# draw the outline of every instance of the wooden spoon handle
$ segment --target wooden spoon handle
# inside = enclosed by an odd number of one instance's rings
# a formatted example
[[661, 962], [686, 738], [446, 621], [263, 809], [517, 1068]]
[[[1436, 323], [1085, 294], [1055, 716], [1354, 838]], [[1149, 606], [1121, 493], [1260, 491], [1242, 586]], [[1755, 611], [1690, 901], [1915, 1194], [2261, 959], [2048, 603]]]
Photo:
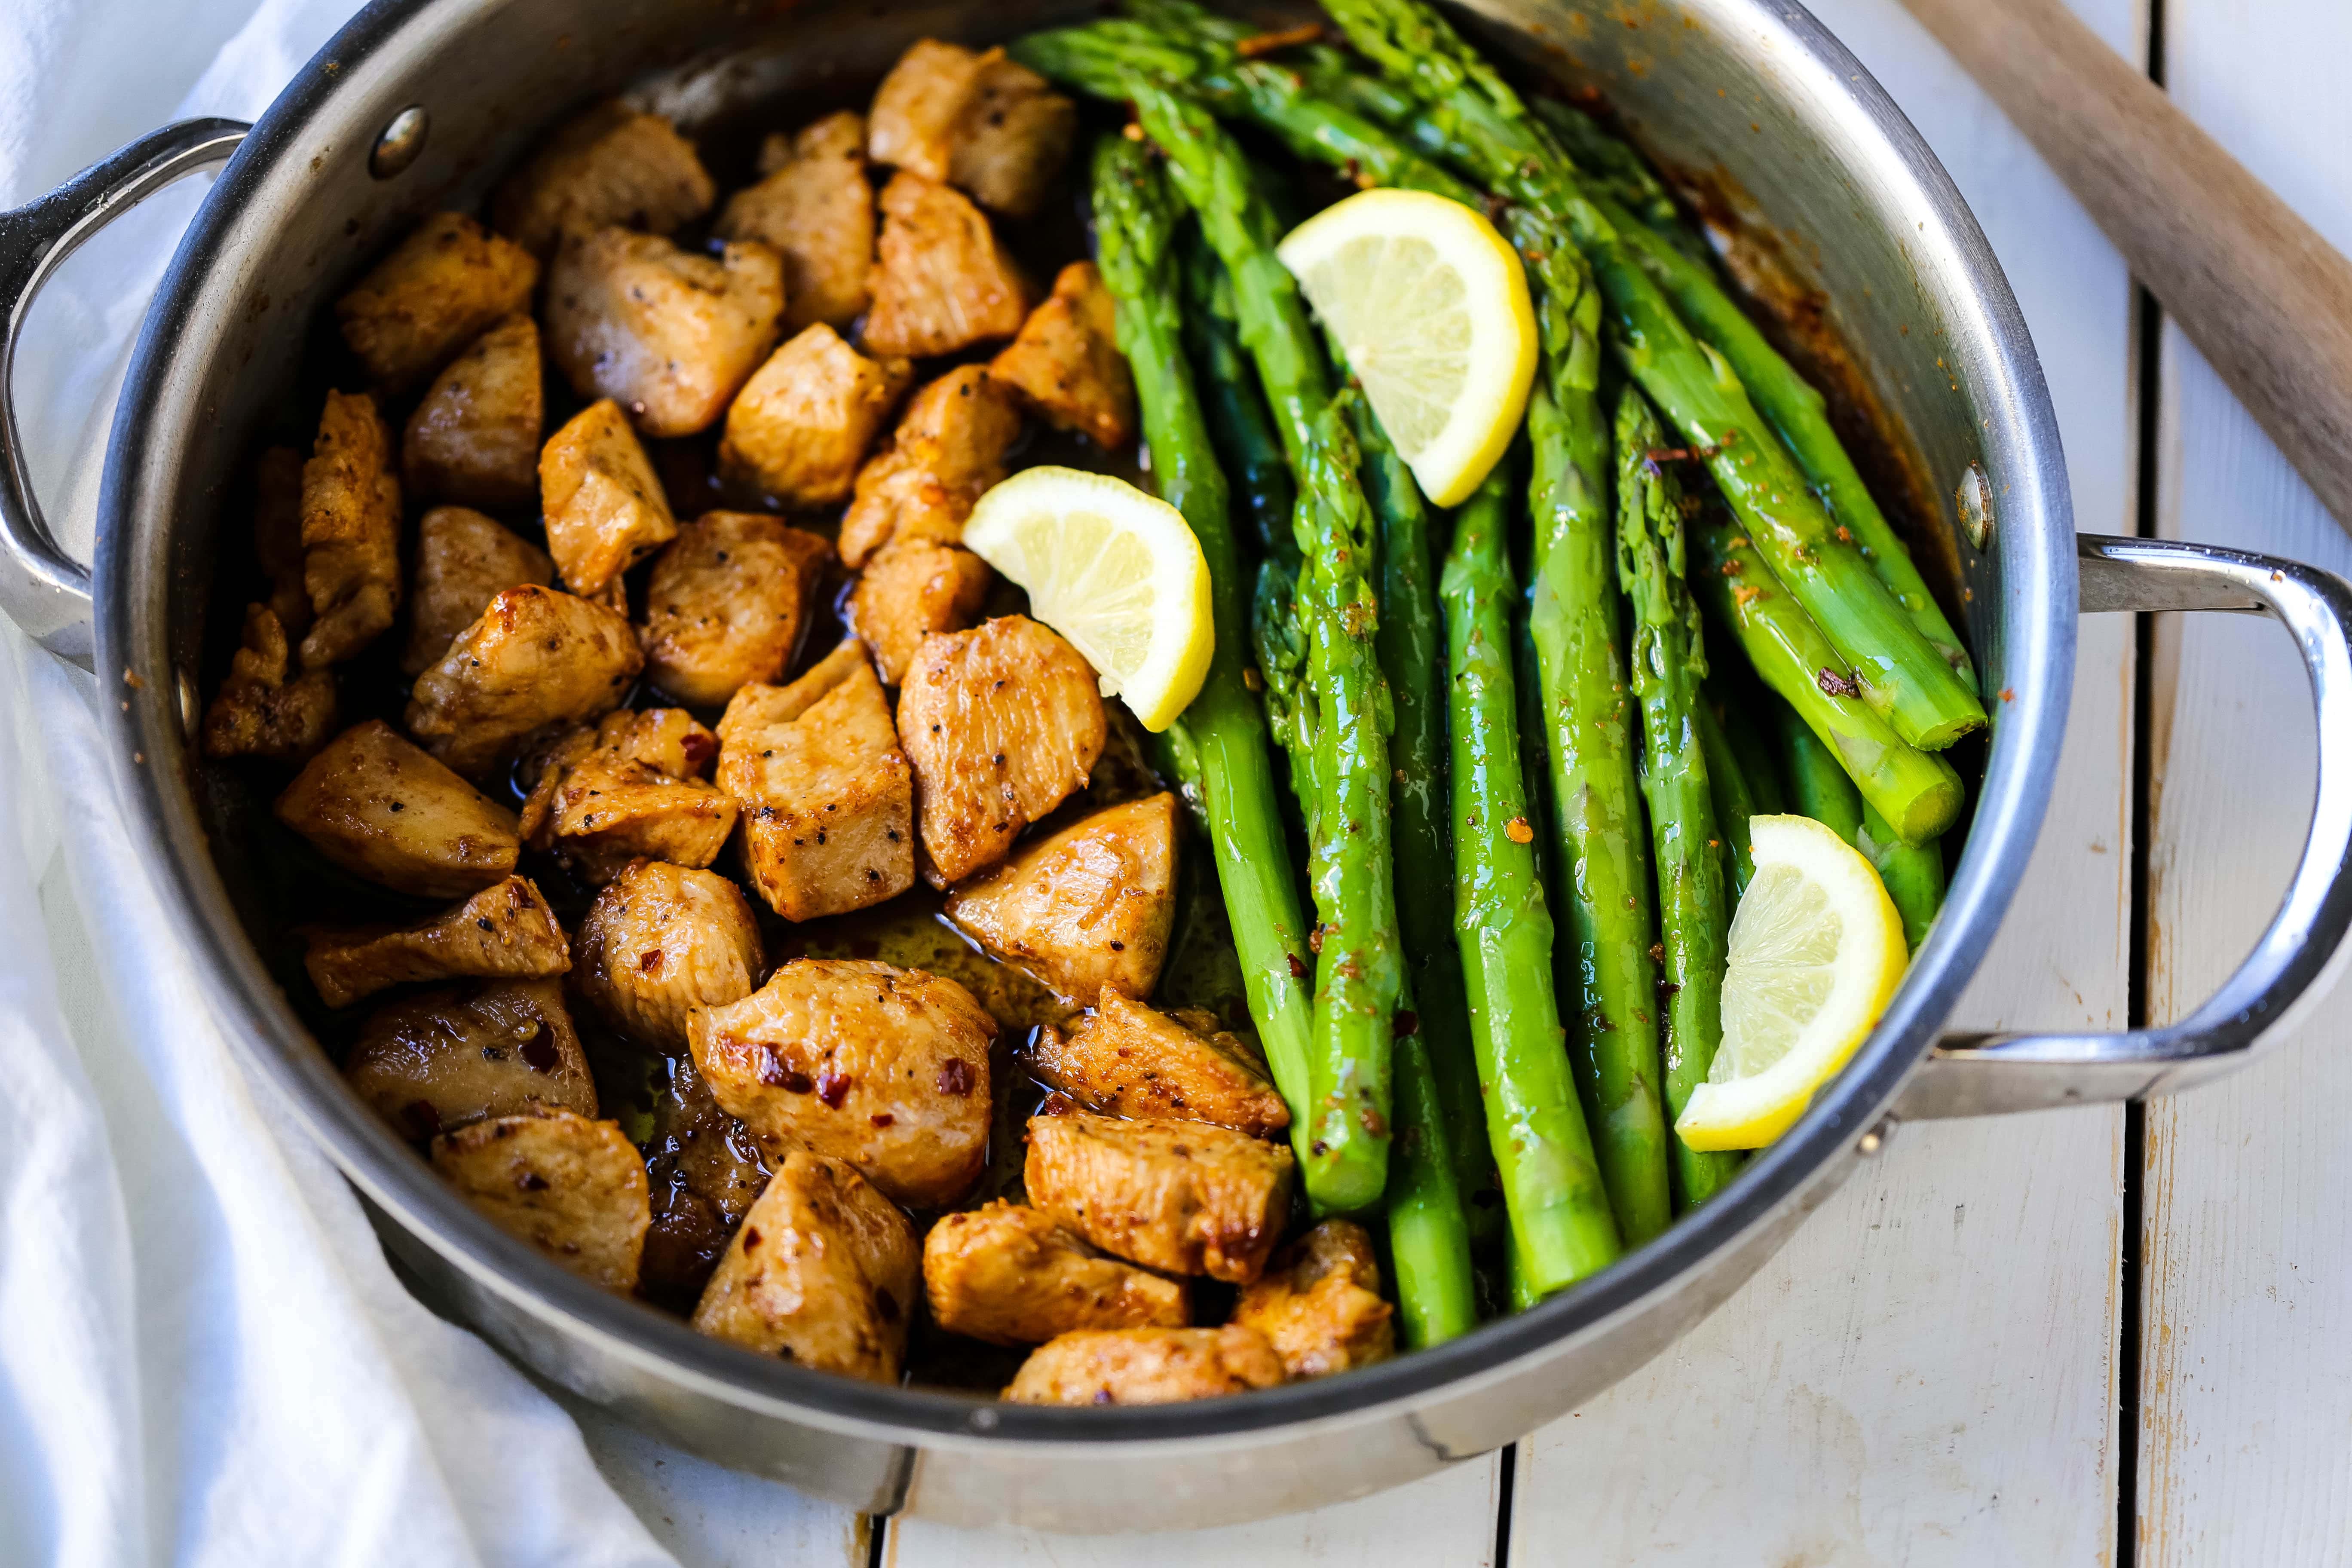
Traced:
[[2164, 91], [2115, 53], [2057, 0], [1903, 0], [2023, 130], [2151, 289], [2347, 530], [2352, 531], [2352, 264], [2173, 104]]

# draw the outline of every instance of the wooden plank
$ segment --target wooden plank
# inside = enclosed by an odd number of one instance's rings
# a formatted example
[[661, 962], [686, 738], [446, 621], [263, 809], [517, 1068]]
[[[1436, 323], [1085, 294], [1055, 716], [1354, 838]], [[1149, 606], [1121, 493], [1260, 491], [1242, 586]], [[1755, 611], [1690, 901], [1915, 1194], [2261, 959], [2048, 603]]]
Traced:
[[1048, 1536], [1026, 1531], [955, 1530], [919, 1521], [894, 1521], [884, 1547], [883, 1568], [1219, 1568], [1252, 1563], [1357, 1568], [1366, 1563], [1411, 1563], [1415, 1568], [1489, 1568], [1494, 1560], [1501, 1465], [1499, 1455], [1488, 1455], [1381, 1495], [1286, 1519], [1180, 1534], [1086, 1538]]
[[[1792, 1563], [2084, 1564], [2111, 1560], [2116, 1516], [2115, 1352], [2122, 1121], [2115, 1110], [2095, 1109], [1979, 1122], [1909, 1125], [1744, 1290], [1671, 1353], [1522, 1447], [1511, 1535], [1514, 1565]], [[2095, 531], [2133, 532], [2135, 458], [2130, 288], [2120, 262], [2013, 129], [1891, 0], [1814, 0], [1813, 9], [1870, 67], [1936, 147], [1990, 235], [2032, 325], [2064, 433], [2078, 525]], [[2085, 624], [2059, 790], [2012, 913], [1955, 1021], [1979, 1026], [2120, 1028], [2127, 1001], [2132, 645], [2128, 625], [2110, 619]], [[2141, 14], [2129, 0], [2088, 0], [2077, 7], [2114, 44], [2137, 50]]]
[[[2352, 1535], [2352, 1151], [2333, 1111], [2352, 1090], [2340, 988], [2285, 1042], [2242, 1076], [2147, 1109], [2137, 1527], [2143, 1564], [2345, 1562]], [[2153, 704], [2148, 1000], [2159, 1022], [2189, 1013], [2233, 965], [2271, 915], [2300, 842], [2312, 795], [2314, 752], [2307, 685], [2286, 638], [2267, 620], [2200, 616], [2158, 622]], [[2179, 104], [2341, 248], [2352, 249], [2352, 106], [2342, 90], [2340, 64], [2352, 51], [2352, 13], [2338, 0], [2167, 0], [2168, 79]], [[2352, 574], [2352, 545], [2186, 341], [2168, 331], [2164, 345], [2158, 523], [2164, 534], [2277, 552]]]

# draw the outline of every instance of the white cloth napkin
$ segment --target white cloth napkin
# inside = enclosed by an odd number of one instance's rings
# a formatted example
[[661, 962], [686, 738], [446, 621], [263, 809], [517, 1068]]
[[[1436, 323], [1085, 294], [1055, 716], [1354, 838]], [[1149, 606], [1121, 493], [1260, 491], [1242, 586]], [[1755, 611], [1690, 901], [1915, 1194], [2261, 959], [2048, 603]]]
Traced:
[[[351, 1192], [315, 1146], [243, 1075], [146, 887], [108, 776], [89, 680], [0, 623], [0, 1564], [84, 1568], [181, 1563], [241, 1568], [563, 1563], [569, 1568], [673, 1563], [598, 1472], [571, 1416], [473, 1335], [433, 1317], [397, 1284]], [[0, 5], [0, 205], [22, 203], [142, 130], [190, 114], [253, 118], [355, 7], [351, 0], [7, 0]], [[112, 395], [154, 281], [200, 192], [193, 183], [143, 208], [82, 253], [45, 295], [15, 380], [32, 468], [59, 534], [84, 552]]]

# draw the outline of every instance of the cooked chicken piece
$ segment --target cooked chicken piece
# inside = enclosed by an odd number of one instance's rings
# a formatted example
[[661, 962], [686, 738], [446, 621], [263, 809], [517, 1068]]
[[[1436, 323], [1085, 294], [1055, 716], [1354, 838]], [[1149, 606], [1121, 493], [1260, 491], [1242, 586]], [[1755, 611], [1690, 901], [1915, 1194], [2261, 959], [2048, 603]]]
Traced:
[[1283, 1382], [1282, 1364], [1262, 1335], [1252, 1330], [1230, 1325], [1215, 1329], [1142, 1328], [1071, 1332], [1062, 1335], [1031, 1354], [1002, 1396], [1008, 1402], [1038, 1405], [1093, 1405], [1163, 1404], [1216, 1397], [1275, 1386]]
[[997, 57], [983, 68], [954, 132], [947, 179], [986, 206], [1016, 217], [1032, 216], [1040, 209], [1066, 161], [1075, 138], [1077, 120], [1076, 106], [1069, 99], [1052, 90], [1045, 79], [1014, 61]]
[[274, 447], [266, 450], [256, 464], [255, 532], [257, 558], [271, 584], [268, 604], [289, 641], [298, 641], [310, 626], [313, 612], [306, 583], [301, 531], [302, 485], [305, 458], [292, 447]]
[[927, 638], [906, 674], [896, 720], [902, 745], [914, 769], [923, 845], [932, 863], [925, 875], [944, 887], [1003, 860], [1017, 835], [1085, 784], [1104, 744], [1107, 726], [1096, 676], [1085, 660], [1057, 634], [1024, 616], [995, 618], [972, 630]]
[[982, 74], [1004, 58], [1001, 48], [981, 53], [927, 37], [910, 46], [881, 82], [870, 107], [866, 152], [873, 161], [911, 172], [933, 182], [947, 182], [959, 125], [979, 89]]
[[344, 1075], [356, 1094], [402, 1135], [420, 1144], [437, 1134], [480, 1120], [519, 1114], [538, 1107], [569, 1110], [587, 1118], [597, 1115], [598, 1101], [590, 1069], [556, 983], [545, 980], [436, 989], [386, 1003], [368, 1018], [344, 1064]]
[[1167, 954], [1174, 918], [1177, 797], [1165, 793], [1107, 808], [1019, 851], [1011, 860], [961, 885], [951, 893], [946, 909], [950, 918], [993, 955], [1024, 967], [1065, 995], [1084, 1001], [1102, 994], [1150, 995]]
[[1235, 1036], [1217, 1029], [1214, 1016], [1193, 1012], [1171, 1016], [1106, 987], [1096, 1012], [1067, 1031], [1042, 1029], [1030, 1051], [1028, 1066], [1037, 1077], [1086, 1109], [1137, 1119], [1176, 1119], [1211, 1122], [1261, 1138], [1286, 1128], [1291, 1121], [1286, 1106], [1273, 1086], [1256, 1052]]
[[336, 315], [343, 336], [373, 382], [394, 392], [403, 390], [435, 372], [501, 318], [528, 310], [540, 265], [529, 252], [460, 214], [444, 212], [428, 218], [336, 303]]
[[706, 707], [723, 705], [744, 683], [772, 681], [782, 672], [798, 643], [805, 607], [833, 551], [827, 541], [766, 515], [724, 510], [709, 512], [684, 527], [654, 563], [646, 593], [647, 619], [639, 633], [651, 683], [677, 700]]
[[863, 333], [866, 348], [878, 353], [919, 358], [955, 353], [981, 342], [1013, 336], [1026, 311], [1027, 288], [1011, 258], [1000, 248], [986, 217], [960, 192], [918, 174], [902, 171], [894, 176], [881, 196], [882, 225], [871, 307]]
[[414, 570], [409, 636], [401, 663], [402, 672], [413, 678], [440, 661], [457, 635], [474, 624], [501, 591], [519, 585], [547, 586], [554, 574], [551, 556], [486, 515], [461, 506], [442, 506], [426, 512], [419, 525], [417, 552]]
[[490, 203], [491, 226], [543, 259], [564, 235], [619, 225], [666, 236], [709, 208], [717, 189], [698, 162], [694, 147], [660, 117], [635, 111], [615, 100], [596, 105], [557, 132], [495, 191]]
[[539, 329], [530, 316], [517, 314], [492, 327], [440, 373], [406, 423], [403, 444], [403, 479], [411, 496], [478, 506], [523, 507], [537, 500], [537, 460], [543, 431], [544, 404]]
[[1000, 1345], [1037, 1344], [1075, 1330], [1147, 1327], [1181, 1328], [1191, 1321], [1187, 1286], [1101, 1255], [1039, 1211], [998, 1201], [973, 1211], [949, 1214], [936, 1224], [924, 1241], [923, 1274], [933, 1317], [942, 1329]]
[[539, 475], [549, 549], [568, 589], [587, 597], [597, 597], [635, 562], [674, 538], [677, 529], [664, 490], [639, 441], [616, 404], [607, 398], [592, 405], [572, 418], [551, 438], [540, 456]]
[[652, 1202], [652, 1225], [646, 1238], [641, 1286], [650, 1300], [681, 1313], [690, 1312], [735, 1229], [770, 1179], [749, 1134], [719, 1108], [688, 1056], [658, 1057], [652, 1086], [651, 1132], [644, 1145]]
[[520, 848], [514, 816], [379, 719], [349, 729], [309, 762], [274, 805], [278, 820], [307, 838], [327, 859], [361, 877], [402, 892], [443, 899], [467, 896], [512, 873]]
[[843, 520], [839, 546], [844, 563], [856, 569], [887, 541], [925, 539], [950, 543], [961, 542], [963, 524], [980, 496], [1005, 477], [1004, 455], [1021, 432], [1021, 419], [1010, 390], [976, 364], [956, 368], [922, 388], [910, 402], [887, 450], [867, 462], [857, 475], [855, 500]]
[[745, 867], [761, 895], [785, 919], [800, 921], [868, 907], [907, 890], [914, 878], [911, 772], [892, 725], [888, 704], [860, 645], [851, 639], [787, 688], [748, 683], [738, 692], [720, 721], [718, 784], [741, 805]]
[[462, 773], [479, 776], [506, 756], [516, 742], [545, 724], [592, 720], [619, 705], [643, 665], [643, 657], [626, 616], [603, 605], [547, 587], [523, 585], [499, 591], [478, 619], [457, 637], [437, 664], [416, 678], [404, 715], [405, 727], [444, 762]]
[[845, 110], [818, 120], [791, 139], [772, 135], [760, 158], [761, 182], [732, 196], [712, 230], [719, 238], [764, 242], [782, 258], [786, 304], [782, 329], [791, 334], [820, 321], [845, 331], [866, 308], [876, 238], [875, 194], [865, 167], [865, 119]]
[[956, 545], [919, 539], [893, 542], [869, 559], [853, 588], [848, 611], [849, 628], [870, 645], [877, 668], [886, 683], [899, 685], [926, 637], [969, 629], [980, 617], [993, 577], [986, 563], [971, 552]]
[[400, 488], [392, 471], [390, 436], [372, 397], [329, 391], [313, 454], [303, 468], [300, 525], [305, 582], [315, 617], [299, 647], [305, 668], [318, 668], [347, 659], [390, 626], [400, 602], [401, 584], [398, 551], [401, 513]]
[[754, 912], [734, 883], [712, 872], [641, 859], [630, 864], [603, 889], [578, 928], [578, 965], [572, 983], [576, 994], [614, 1027], [656, 1048], [673, 1052], [686, 1049], [688, 1015], [695, 1007], [730, 1004], [751, 994], [766, 967]]
[[1278, 1255], [1265, 1276], [1244, 1289], [1231, 1321], [1260, 1331], [1274, 1347], [1290, 1379], [1323, 1377], [1388, 1359], [1395, 1353], [1393, 1308], [1380, 1296], [1380, 1271], [1369, 1233], [1353, 1221], [1334, 1219], [1321, 1222]]
[[[694, 775], [717, 748], [714, 736], [680, 710], [666, 710], [654, 714], [610, 713], [595, 731], [576, 731], [556, 742], [539, 766], [538, 782], [523, 808], [520, 827], [524, 841], [539, 851], [553, 853], [580, 880], [602, 886], [640, 858], [696, 868], [709, 865], [724, 847], [737, 818], [737, 803]], [[686, 727], [670, 748], [655, 742], [664, 721]]]
[[1032, 1118], [1024, 1177], [1030, 1202], [1104, 1250], [1158, 1270], [1246, 1283], [1258, 1279], [1288, 1216], [1294, 1160], [1289, 1149], [1210, 1123], [1189, 1121], [1131, 1121], [1079, 1111]]
[[1031, 314], [1013, 342], [997, 354], [989, 366], [992, 376], [1015, 388], [1055, 427], [1085, 434], [1108, 451], [1121, 449], [1135, 437], [1137, 410], [1132, 375], [1116, 341], [1115, 303], [1091, 260], [1066, 266], [1057, 277], [1052, 295]]
[[767, 246], [751, 242], [727, 244], [719, 258], [681, 250], [666, 238], [612, 226], [566, 238], [551, 265], [546, 310], [549, 354], [583, 399], [614, 398], [644, 433], [655, 437], [688, 437], [719, 421], [731, 399], [774, 345], [784, 298], [781, 258]]
[[561, 1110], [512, 1115], [476, 1123], [435, 1138], [430, 1155], [435, 1169], [499, 1227], [530, 1244], [575, 1275], [622, 1295], [635, 1292], [650, 1213], [646, 1165], [616, 1121], [590, 1120]]
[[462, 977], [537, 979], [563, 974], [572, 967], [570, 946], [561, 924], [533, 883], [512, 875], [436, 916], [406, 928], [382, 924], [352, 928], [313, 928], [307, 931], [306, 969], [326, 1005], [341, 1008], [394, 984]]
[[337, 699], [335, 679], [331, 669], [315, 669], [289, 679], [289, 649], [287, 637], [273, 611], [256, 603], [246, 607], [242, 647], [233, 657], [230, 669], [205, 716], [202, 735], [205, 754], [215, 759], [251, 754], [286, 763], [301, 763], [323, 743], [334, 724]]
[[693, 1056], [722, 1107], [741, 1120], [765, 1150], [797, 1148], [846, 1160], [893, 1198], [914, 1206], [946, 1207], [962, 1195], [983, 1169], [991, 1113], [989, 1047], [997, 1026], [969, 994], [952, 981], [875, 962], [802, 959], [782, 965], [761, 990], [740, 1003], [695, 1010], [688, 1021]]
[[920, 1283], [914, 1232], [898, 1208], [852, 1167], [835, 1160], [796, 1151], [786, 1157], [736, 1232], [693, 1313], [692, 1325], [702, 1333], [803, 1365], [885, 1384], [896, 1384], [903, 1362], [908, 1329]]
[[754, 486], [794, 508], [827, 507], [848, 499], [865, 453], [911, 379], [911, 366], [906, 359], [867, 359], [850, 347], [830, 326], [819, 322], [804, 330], [775, 352], [746, 384], [730, 409], [718, 458], [722, 478]]

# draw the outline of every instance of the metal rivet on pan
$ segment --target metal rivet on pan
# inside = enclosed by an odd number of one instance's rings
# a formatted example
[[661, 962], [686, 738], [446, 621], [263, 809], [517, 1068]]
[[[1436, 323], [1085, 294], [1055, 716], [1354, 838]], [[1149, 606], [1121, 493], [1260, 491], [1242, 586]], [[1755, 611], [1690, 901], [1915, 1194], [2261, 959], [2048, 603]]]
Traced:
[[1980, 552], [1989, 547], [1994, 526], [1993, 502], [1989, 480], [1979, 464], [1971, 461], [1956, 489], [1955, 500], [1961, 527], [1973, 547]]
[[999, 1418], [997, 1411], [989, 1407], [981, 1407], [971, 1411], [968, 1418], [968, 1425], [977, 1431], [992, 1431], [998, 1426]]
[[178, 673], [176, 684], [179, 710], [184, 736], [193, 742], [198, 732], [201, 718], [201, 706], [195, 683], [188, 672], [184, 669]]
[[388, 180], [405, 171], [417, 159], [425, 143], [429, 121], [427, 111], [420, 105], [412, 104], [396, 113], [377, 138], [368, 162], [372, 174], [379, 180]]
[[1883, 1118], [1857, 1141], [1856, 1154], [1866, 1158], [1877, 1155], [1890, 1138], [1897, 1123], [1896, 1118], [1890, 1114]]

